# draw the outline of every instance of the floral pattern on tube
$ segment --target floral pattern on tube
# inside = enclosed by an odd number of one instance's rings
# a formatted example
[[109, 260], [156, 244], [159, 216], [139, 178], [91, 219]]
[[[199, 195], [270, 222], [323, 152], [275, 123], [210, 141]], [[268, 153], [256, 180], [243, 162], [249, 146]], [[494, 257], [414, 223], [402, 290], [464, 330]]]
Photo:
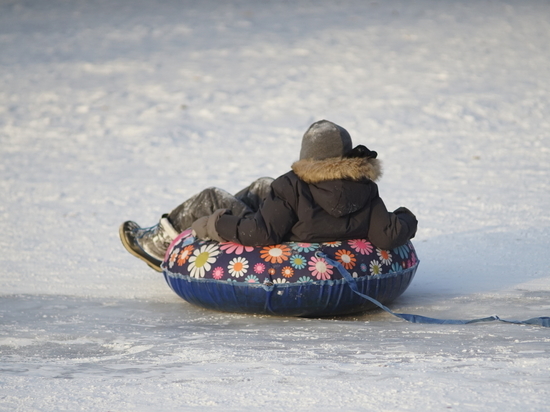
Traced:
[[413, 245], [409, 243], [393, 250], [384, 250], [377, 248], [366, 239], [340, 240], [322, 243], [288, 242], [276, 245], [252, 247], [229, 242], [221, 243], [210, 241], [195, 240], [189, 230], [179, 235], [171, 245], [166, 255], [166, 260], [163, 265], [171, 276], [189, 276], [196, 278], [259, 284], [273, 284], [304, 283], [343, 279], [338, 268], [333, 266], [317, 253], [321, 252], [339, 263], [354, 276], [374, 276], [401, 271], [416, 265], [418, 261]]

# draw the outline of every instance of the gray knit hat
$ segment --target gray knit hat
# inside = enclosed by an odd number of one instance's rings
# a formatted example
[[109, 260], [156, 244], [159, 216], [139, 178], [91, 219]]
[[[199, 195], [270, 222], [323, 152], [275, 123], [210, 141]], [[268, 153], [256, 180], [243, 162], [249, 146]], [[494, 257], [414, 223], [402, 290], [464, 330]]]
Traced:
[[303, 136], [300, 154], [300, 159], [307, 159], [322, 160], [327, 158], [343, 156], [352, 149], [352, 141], [350, 135], [344, 128], [326, 120], [321, 120], [312, 124]]

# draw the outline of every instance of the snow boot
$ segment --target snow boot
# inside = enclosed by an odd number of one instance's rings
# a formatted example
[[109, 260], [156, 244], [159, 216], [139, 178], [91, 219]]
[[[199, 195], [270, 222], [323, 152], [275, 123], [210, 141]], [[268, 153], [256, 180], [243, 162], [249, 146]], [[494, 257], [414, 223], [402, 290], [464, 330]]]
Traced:
[[142, 228], [136, 223], [132, 221], [127, 221], [122, 224], [119, 229], [119, 235], [123, 245], [131, 254], [146, 262], [152, 268], [157, 271], [161, 272], [162, 270], [160, 266], [164, 258], [166, 252], [170, 244], [179, 234], [173, 227], [165, 214], [157, 225], [147, 228]]

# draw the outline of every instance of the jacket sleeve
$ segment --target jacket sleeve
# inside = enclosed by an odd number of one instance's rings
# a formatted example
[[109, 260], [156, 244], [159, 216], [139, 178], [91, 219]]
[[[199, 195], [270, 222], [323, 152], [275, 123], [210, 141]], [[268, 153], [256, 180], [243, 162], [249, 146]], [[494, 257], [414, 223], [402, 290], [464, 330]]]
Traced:
[[261, 205], [257, 212], [241, 218], [230, 214], [223, 214], [216, 223], [216, 230], [221, 238], [247, 246], [271, 245], [281, 243], [298, 219], [292, 206], [285, 198], [292, 198], [292, 196], [286, 196], [285, 192], [292, 189], [288, 181], [277, 179], [272, 185], [270, 192]]
[[404, 245], [409, 240], [415, 236], [418, 222], [414, 214], [409, 210], [403, 207], [399, 208], [392, 213], [388, 211], [382, 199], [378, 197], [373, 203], [368, 234], [369, 240], [377, 247], [381, 249], [388, 250]]
[[207, 240], [214, 240], [218, 242], [222, 242], [227, 241], [220, 237], [215, 227], [216, 224], [220, 217], [229, 211], [226, 209], [219, 209], [209, 216], [204, 216], [194, 221], [191, 227], [193, 231], [193, 235], [200, 239]]

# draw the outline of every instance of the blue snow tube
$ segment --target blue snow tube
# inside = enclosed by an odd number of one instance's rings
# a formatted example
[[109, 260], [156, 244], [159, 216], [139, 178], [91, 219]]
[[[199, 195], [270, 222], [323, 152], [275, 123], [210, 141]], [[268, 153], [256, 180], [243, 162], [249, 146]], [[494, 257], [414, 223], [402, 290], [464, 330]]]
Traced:
[[397, 298], [406, 290], [413, 278], [419, 263], [414, 247], [410, 242], [391, 251], [378, 249], [365, 239], [360, 239], [318, 243], [286, 242], [278, 245], [254, 247], [249, 247], [230, 242], [224, 243], [198, 240], [193, 237], [190, 231], [186, 231], [173, 241], [167, 252], [162, 266], [165, 279], [174, 292], [188, 302], [204, 308], [228, 312], [310, 317], [333, 316], [362, 312], [377, 307], [373, 303], [355, 293], [332, 262], [339, 262], [355, 279], [358, 291], [386, 304]]

